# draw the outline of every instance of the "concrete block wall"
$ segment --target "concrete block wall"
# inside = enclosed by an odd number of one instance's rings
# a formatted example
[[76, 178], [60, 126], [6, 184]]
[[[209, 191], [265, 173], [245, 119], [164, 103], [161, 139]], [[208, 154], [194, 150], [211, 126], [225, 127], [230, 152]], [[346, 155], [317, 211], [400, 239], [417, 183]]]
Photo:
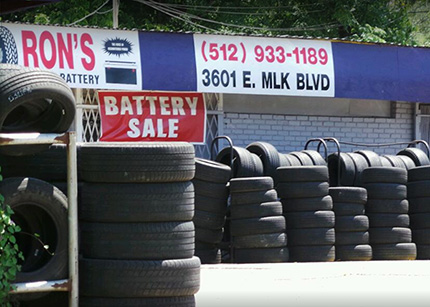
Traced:
[[[234, 113], [224, 113], [224, 135], [231, 137], [235, 146], [245, 147], [250, 143], [256, 141], [262, 141], [270, 143], [276, 147], [279, 152], [284, 153], [303, 149], [307, 140], [313, 138], [334, 137], [341, 141], [347, 142], [377, 144], [384, 143], [408, 142], [414, 139], [414, 112], [415, 104], [396, 102], [393, 112], [393, 118], [347, 117], [311, 116]], [[395, 154], [407, 145], [384, 147], [373, 147], [369, 148], [345, 145], [341, 145], [342, 151], [349, 152], [361, 149], [369, 149], [381, 154]], [[331, 144], [328, 151], [335, 152], [335, 147]], [[308, 149], [316, 149], [316, 144], [310, 145]]]

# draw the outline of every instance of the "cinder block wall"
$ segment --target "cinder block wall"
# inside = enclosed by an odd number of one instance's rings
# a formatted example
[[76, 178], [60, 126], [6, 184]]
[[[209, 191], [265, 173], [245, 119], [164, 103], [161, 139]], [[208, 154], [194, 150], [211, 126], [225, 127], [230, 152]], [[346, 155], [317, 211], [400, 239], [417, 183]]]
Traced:
[[[308, 116], [233, 113], [225, 113], [224, 122], [224, 134], [231, 138], [235, 146], [245, 147], [253, 141], [262, 141], [270, 143], [276, 147], [279, 152], [285, 153], [297, 150], [302, 150], [307, 140], [312, 138], [329, 137], [334, 137], [341, 141], [347, 142], [376, 144], [377, 143], [386, 143], [407, 142], [414, 139], [414, 103], [394, 103], [393, 118], [347, 117]], [[407, 145], [384, 147], [375, 147], [369, 148], [345, 145], [341, 145], [342, 151], [349, 152], [361, 149], [369, 149], [381, 154], [395, 154]], [[316, 143], [310, 145], [308, 149], [316, 149]], [[336, 148], [330, 145], [328, 150], [333, 152]]]

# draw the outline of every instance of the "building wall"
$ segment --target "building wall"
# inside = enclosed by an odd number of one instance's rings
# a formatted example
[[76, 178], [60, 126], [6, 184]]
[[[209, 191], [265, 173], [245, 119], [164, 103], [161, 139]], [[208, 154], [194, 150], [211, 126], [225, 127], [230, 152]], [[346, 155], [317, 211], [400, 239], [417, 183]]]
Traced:
[[[279, 152], [285, 153], [297, 150], [302, 150], [307, 140], [313, 138], [334, 137], [343, 142], [366, 143], [374, 144], [382, 143], [408, 142], [414, 139], [414, 111], [415, 105], [411, 103], [394, 102], [393, 118], [351, 117], [315, 116], [236, 113], [225, 113], [223, 133], [231, 138], [235, 146], [246, 147], [250, 142], [261, 141], [267, 142], [275, 146]], [[375, 147], [369, 148], [345, 145], [341, 145], [341, 150], [347, 152], [362, 149], [369, 149], [381, 154], [394, 154], [408, 145], [401, 145], [386, 147]], [[335, 152], [335, 148], [331, 144], [328, 151]], [[310, 144], [309, 149], [315, 149], [316, 145]]]

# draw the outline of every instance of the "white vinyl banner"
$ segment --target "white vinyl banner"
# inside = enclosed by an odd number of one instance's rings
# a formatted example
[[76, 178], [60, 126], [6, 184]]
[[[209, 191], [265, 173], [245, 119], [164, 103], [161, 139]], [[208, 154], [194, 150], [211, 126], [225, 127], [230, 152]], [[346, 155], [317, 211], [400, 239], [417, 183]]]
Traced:
[[259, 37], [225, 36], [195, 34], [194, 41], [197, 75], [197, 91], [202, 92], [215, 92], [274, 95], [303, 96], [334, 97], [335, 79], [331, 42], [313, 40]]
[[3, 54], [2, 62], [18, 64], [26, 66], [51, 70], [59, 74], [71, 87], [80, 88], [128, 89], [135, 90], [140, 90], [142, 81], [141, 72], [138, 31], [120, 31], [71, 27], [60, 27], [2, 23], [0, 27], [1, 40], [4, 44], [1, 49]]

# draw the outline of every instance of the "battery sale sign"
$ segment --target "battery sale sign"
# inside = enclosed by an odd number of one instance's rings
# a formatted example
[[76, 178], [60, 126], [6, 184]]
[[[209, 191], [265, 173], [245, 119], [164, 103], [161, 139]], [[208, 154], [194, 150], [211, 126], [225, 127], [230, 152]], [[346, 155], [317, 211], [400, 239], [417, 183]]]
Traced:
[[205, 143], [206, 111], [204, 97], [202, 93], [187, 92], [164, 92], [142, 91], [135, 92], [113, 91], [98, 91], [98, 95], [101, 119], [101, 141], [121, 141], [125, 142], [134, 141], [184, 141], [199, 144]]

